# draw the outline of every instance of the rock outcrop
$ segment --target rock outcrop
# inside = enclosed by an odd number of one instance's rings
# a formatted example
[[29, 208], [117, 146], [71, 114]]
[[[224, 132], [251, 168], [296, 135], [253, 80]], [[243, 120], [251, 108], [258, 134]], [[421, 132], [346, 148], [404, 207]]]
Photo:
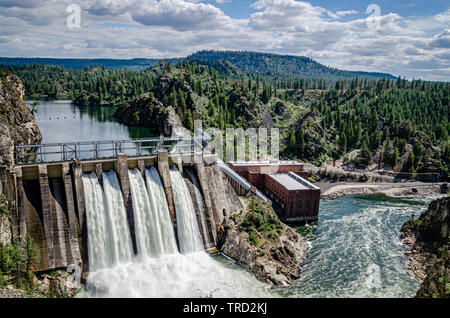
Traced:
[[18, 289], [11, 284], [4, 286], [0, 286], [0, 298], [72, 298], [78, 291], [80, 287], [76, 280], [66, 272], [61, 270], [59, 270], [46, 274], [38, 275], [33, 277], [33, 285], [26, 290]]
[[450, 238], [449, 234], [450, 224], [450, 197], [446, 197], [431, 202], [427, 210], [416, 220], [411, 220], [405, 223], [401, 230], [401, 234], [404, 239], [404, 243], [410, 247], [409, 260], [407, 267], [412, 276], [423, 282], [415, 297], [450, 297], [450, 252], [448, 248], [450, 244]]
[[156, 127], [159, 133], [165, 136], [171, 136], [176, 131], [182, 128], [183, 126], [180, 119], [173, 108], [170, 106], [166, 107], [157, 99], [156, 99], [152, 93], [144, 93], [130, 103], [121, 104], [117, 107], [114, 115], [118, 121], [131, 126]]
[[225, 217], [223, 224], [218, 230], [219, 249], [226, 255], [232, 258], [249, 270], [254, 273], [258, 279], [271, 285], [280, 285], [285, 286], [290, 284], [300, 277], [300, 263], [306, 258], [307, 245], [303, 238], [291, 228], [281, 223], [270, 205], [254, 198], [252, 198], [245, 211], [231, 215]]
[[86, 106], [91, 105], [95, 106], [100, 105], [101, 101], [98, 95], [94, 94], [88, 94], [87, 92], [83, 91], [77, 96], [76, 96], [74, 100], [73, 99], [73, 104], [79, 106]]
[[77, 281], [68, 273], [62, 270], [58, 270], [47, 274], [40, 275], [39, 279], [35, 277], [35, 284], [37, 287], [37, 292], [43, 295], [59, 298], [70, 298], [74, 296], [80, 287]]
[[1, 211], [2, 207], [0, 204], [0, 246], [7, 246], [11, 241], [12, 237], [10, 227], [11, 229], [11, 224], [9, 218], [7, 214]]
[[6, 246], [10, 243], [12, 238], [11, 227], [11, 223], [9, 217], [9, 212], [7, 204], [7, 202], [4, 197], [4, 196], [1, 192], [1, 185], [0, 188], [0, 246]]
[[0, 166], [8, 166], [14, 164], [14, 148], [16, 144], [29, 143], [39, 143], [42, 138], [40, 131], [33, 116], [27, 107], [24, 100], [25, 92], [23, 84], [17, 76], [0, 71]]

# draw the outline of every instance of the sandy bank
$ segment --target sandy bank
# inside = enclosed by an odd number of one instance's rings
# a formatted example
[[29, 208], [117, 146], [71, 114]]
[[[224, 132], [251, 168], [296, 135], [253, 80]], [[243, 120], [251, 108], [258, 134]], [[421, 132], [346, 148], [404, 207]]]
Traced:
[[329, 185], [322, 186], [322, 192], [321, 199], [326, 200], [331, 200], [348, 195], [381, 193], [392, 196], [407, 195], [423, 195], [439, 193], [440, 191], [441, 184], [434, 184], [426, 183], [413, 182], [402, 184], [392, 183], [353, 183], [349, 184], [343, 183], [338, 183], [330, 187]]

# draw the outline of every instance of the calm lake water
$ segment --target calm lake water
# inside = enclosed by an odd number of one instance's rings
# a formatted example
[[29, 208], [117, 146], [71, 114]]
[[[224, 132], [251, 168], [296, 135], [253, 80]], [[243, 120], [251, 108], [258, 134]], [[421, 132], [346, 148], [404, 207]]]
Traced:
[[[70, 101], [49, 101], [39, 100], [40, 105], [36, 107], [37, 111], [35, 118], [43, 136], [42, 143], [53, 143], [76, 142], [93, 141], [116, 140], [125, 140], [135, 138], [153, 137], [157, 132], [149, 128], [135, 127], [129, 127], [123, 124], [117, 122], [113, 116], [115, 110], [111, 107], [101, 106], [88, 106], [82, 107], [73, 105]], [[26, 105], [30, 105], [35, 100], [28, 100]]]
[[[268, 286], [257, 281], [252, 275], [223, 256], [208, 257], [208, 262], [198, 258], [183, 258], [183, 262], [177, 262], [177, 266], [149, 262], [135, 267], [118, 269], [105, 274], [105, 278], [98, 278], [101, 283], [105, 282], [105, 296], [121, 296], [132, 295], [146, 297], [178, 295], [184, 297], [258, 297], [263, 296], [280, 297], [413, 297], [419, 287], [419, 283], [407, 275], [405, 249], [399, 238], [399, 231], [402, 225], [413, 213], [417, 216], [426, 209], [429, 203], [439, 196], [405, 197], [400, 200], [385, 200], [381, 197], [363, 197], [349, 196], [330, 201], [322, 201], [320, 205], [319, 222], [309, 229], [316, 229], [308, 239], [311, 246], [306, 261], [300, 265], [302, 271], [301, 278], [290, 287], [268, 289]], [[43, 143], [140, 138], [154, 136], [154, 132], [146, 128], [128, 127], [115, 121], [112, 107], [80, 107], [72, 105], [69, 101], [40, 101], [36, 119], [43, 135]], [[203, 273], [216, 270], [218, 280], [212, 280]], [[147, 284], [158, 288], [141, 288]]]

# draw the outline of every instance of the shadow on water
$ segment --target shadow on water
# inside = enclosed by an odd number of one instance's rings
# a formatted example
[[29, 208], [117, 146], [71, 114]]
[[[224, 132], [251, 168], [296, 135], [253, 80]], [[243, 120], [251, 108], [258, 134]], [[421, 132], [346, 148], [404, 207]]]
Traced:
[[411, 205], [423, 205], [423, 202], [410, 199], [411, 198], [389, 196], [385, 194], [379, 193], [374, 193], [376, 194], [360, 195], [356, 195], [355, 198], [357, 199], [371, 201], [376, 202], [397, 203]]
[[[79, 111], [81, 116], [88, 115], [90, 119], [95, 119], [101, 123], [111, 122], [118, 123], [117, 119], [114, 117], [115, 109], [113, 106], [78, 106], [71, 104], [71, 107], [75, 113]], [[143, 127], [127, 126], [129, 134], [132, 139], [153, 137], [158, 135], [156, 128], [150, 127]]]

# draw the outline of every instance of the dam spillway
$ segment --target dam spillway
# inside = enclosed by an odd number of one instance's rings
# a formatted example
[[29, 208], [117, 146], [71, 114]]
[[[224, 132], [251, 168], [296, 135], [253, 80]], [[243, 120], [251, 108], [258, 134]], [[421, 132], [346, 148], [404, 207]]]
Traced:
[[[213, 156], [199, 164], [187, 159], [175, 158], [163, 150], [155, 156], [129, 158], [123, 154], [111, 159], [16, 166], [12, 172], [1, 178], [10, 203], [14, 237], [24, 237], [27, 233], [40, 245], [41, 261], [36, 270], [41, 271], [67, 267], [72, 264], [80, 265], [86, 278], [90, 272], [130, 263], [138, 259], [161, 257], [167, 255], [197, 253], [201, 251], [215, 252], [216, 229], [226, 213], [238, 212], [243, 207], [235, 192], [225, 176], [217, 167]], [[224, 190], [231, 191], [235, 194], [234, 203], [229, 200], [218, 202]], [[214, 180], [209, 179], [214, 175]]]

